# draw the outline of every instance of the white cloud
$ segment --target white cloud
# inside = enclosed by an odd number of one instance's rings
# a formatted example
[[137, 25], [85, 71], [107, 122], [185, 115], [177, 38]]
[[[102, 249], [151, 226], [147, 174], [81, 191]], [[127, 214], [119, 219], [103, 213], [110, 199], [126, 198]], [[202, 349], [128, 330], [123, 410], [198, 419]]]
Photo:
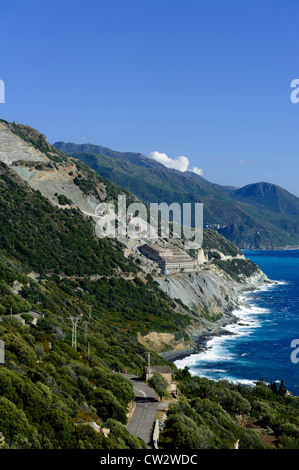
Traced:
[[189, 159], [185, 156], [179, 156], [175, 159], [172, 159], [168, 157], [165, 153], [161, 153], [156, 151], [154, 151], [150, 153], [149, 157], [162, 164], [166, 167], [178, 170], [182, 172], [189, 171], [191, 171], [201, 176], [203, 176], [203, 170], [197, 167], [195, 167], [192, 169], [189, 168]]
[[201, 176], [203, 176], [203, 170], [201, 168], [195, 167], [191, 170], [191, 171]]
[[189, 163], [189, 159], [188, 158], [184, 156], [180, 156], [175, 159], [172, 159], [168, 157], [165, 153], [161, 153], [156, 151], [154, 151], [150, 153], [150, 157], [154, 159], [156, 161], [162, 164], [168, 168], [172, 168], [183, 172], [188, 170]]

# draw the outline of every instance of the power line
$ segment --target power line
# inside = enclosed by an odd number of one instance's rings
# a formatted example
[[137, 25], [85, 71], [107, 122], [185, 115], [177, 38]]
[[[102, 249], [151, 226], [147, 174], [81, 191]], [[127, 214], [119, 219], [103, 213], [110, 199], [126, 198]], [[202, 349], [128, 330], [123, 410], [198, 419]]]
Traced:
[[72, 346], [76, 351], [77, 349], [77, 325], [80, 319], [80, 317], [74, 316], [73, 317], [69, 317], [69, 318], [72, 322]]
[[91, 310], [92, 306], [91, 305], [87, 305], [87, 306], [89, 309], [89, 317], [91, 320]]
[[150, 351], [148, 354], [148, 380], [150, 380]]
[[90, 349], [90, 342], [88, 340], [88, 326], [90, 322], [88, 321], [84, 321], [85, 327], [85, 340], [87, 344], [88, 353], [87, 351], [87, 353], [89, 357]]

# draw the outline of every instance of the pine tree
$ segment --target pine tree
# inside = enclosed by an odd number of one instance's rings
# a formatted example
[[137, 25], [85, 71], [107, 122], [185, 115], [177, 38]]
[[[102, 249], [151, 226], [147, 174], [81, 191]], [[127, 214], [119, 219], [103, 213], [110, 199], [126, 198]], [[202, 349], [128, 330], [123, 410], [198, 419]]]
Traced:
[[269, 387], [272, 390], [273, 394], [274, 392], [277, 396], [279, 392], [277, 386], [276, 382], [272, 382], [274, 381], [271, 379]]
[[284, 380], [281, 380], [281, 382], [279, 390], [279, 395], [283, 397], [285, 397], [287, 390], [286, 386], [285, 385]]

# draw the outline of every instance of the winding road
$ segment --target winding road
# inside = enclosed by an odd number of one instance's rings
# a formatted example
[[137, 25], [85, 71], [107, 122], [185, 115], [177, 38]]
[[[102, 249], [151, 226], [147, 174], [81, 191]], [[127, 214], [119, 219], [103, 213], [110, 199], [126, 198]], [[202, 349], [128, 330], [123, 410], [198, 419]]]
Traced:
[[143, 439], [147, 446], [147, 448], [151, 448], [151, 441], [153, 425], [154, 424], [159, 406], [158, 398], [154, 390], [148, 386], [137, 377], [127, 376], [132, 382], [134, 391], [136, 398], [136, 407], [133, 415], [127, 427], [130, 433], [137, 437]]

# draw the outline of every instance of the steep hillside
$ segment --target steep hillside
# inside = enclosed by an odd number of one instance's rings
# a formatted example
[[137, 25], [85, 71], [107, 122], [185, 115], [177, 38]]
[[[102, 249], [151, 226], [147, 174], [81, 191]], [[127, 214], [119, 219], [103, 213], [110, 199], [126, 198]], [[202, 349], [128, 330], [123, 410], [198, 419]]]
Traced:
[[281, 188], [271, 184], [267, 190], [266, 184], [261, 192], [259, 183], [250, 189], [242, 188], [238, 191], [234, 188], [214, 184], [191, 172], [182, 173], [178, 171], [167, 168], [140, 154], [116, 152], [106, 148], [89, 144], [80, 145], [60, 142], [54, 145], [79, 159], [100, 174], [137, 195], [141, 199], [148, 203], [155, 202], [177, 202], [181, 204], [185, 202], [204, 202], [204, 223], [209, 226], [220, 226], [219, 232], [231, 241], [242, 248], [251, 249], [257, 248], [262, 249], [278, 248], [299, 245], [299, 222], [298, 199]]
[[0, 120], [0, 160], [8, 165], [25, 181], [34, 189], [38, 191], [55, 205], [62, 207], [76, 207], [88, 214], [93, 214], [97, 204], [101, 202], [116, 202], [119, 194], [126, 194], [128, 204], [137, 200], [136, 196], [121, 188], [109, 180], [98, 175], [82, 162], [76, 159], [70, 158], [49, 144], [45, 136], [29, 126], [19, 125]]
[[[131, 383], [113, 371], [129, 371], [140, 375], [147, 362], [146, 350], [138, 341], [138, 334], [145, 334], [150, 330], [165, 331], [183, 337], [185, 328], [190, 322], [187, 316], [178, 312], [175, 303], [160, 291], [151, 278], [140, 279], [136, 264], [124, 258], [122, 248], [116, 243], [96, 239], [92, 229], [92, 222], [75, 209], [58, 209], [39, 193], [34, 191], [2, 162], [0, 176], [0, 210], [1, 218], [0, 257], [0, 337], [5, 345], [5, 364], [0, 364], [0, 428], [5, 437], [5, 445], [12, 448], [142, 448], [144, 444], [129, 434], [125, 427], [129, 403], [134, 398]], [[109, 439], [89, 427], [75, 425], [87, 421], [110, 428]], [[71, 347], [72, 324], [70, 316], [78, 319], [77, 350]], [[163, 359], [152, 352], [152, 364], [164, 364]]]
[[[141, 320], [146, 313], [144, 308], [138, 309], [138, 305], [127, 307], [120, 298], [115, 297], [108, 318], [116, 316], [113, 321], [124, 325], [125, 330], [130, 329], [138, 333], [150, 331], [166, 331], [180, 335], [199, 327], [204, 316], [208, 321], [214, 317], [206, 314], [206, 310], [197, 307], [190, 310], [190, 305], [185, 307], [164, 297], [157, 285], [144, 277], [152, 269], [145, 258], [134, 247], [129, 257], [125, 257], [126, 247], [115, 240], [97, 239], [94, 234], [94, 223], [91, 218], [83, 215], [91, 213], [98, 201], [116, 201], [118, 194], [127, 194], [128, 202], [136, 201], [136, 197], [88, 168], [81, 161], [67, 156], [50, 145], [45, 136], [30, 127], [2, 122], [2, 131], [9, 140], [1, 147], [3, 159], [14, 151], [15, 155], [10, 161], [10, 168], [2, 164], [0, 181], [2, 188], [0, 200], [2, 223], [1, 244], [0, 248], [5, 256], [22, 263], [23, 269], [45, 276], [58, 275], [73, 282], [80, 282], [73, 287], [83, 288], [79, 283], [86, 279], [93, 283], [86, 290], [93, 293], [95, 280], [104, 289], [110, 290], [108, 278], [116, 278], [116, 285], [122, 282], [120, 292], [126, 283], [128, 290], [133, 282], [139, 290], [143, 287], [148, 293], [145, 298], [152, 296], [152, 303], [161, 302], [160, 308], [148, 306], [152, 313], [148, 315], [146, 321]], [[193, 255], [198, 261], [200, 270], [214, 269], [216, 262], [230, 263], [234, 259], [244, 258], [241, 252], [229, 242], [212, 230], [205, 230], [203, 249]], [[28, 160], [22, 152], [22, 160], [18, 160], [20, 142], [25, 145], [29, 154], [39, 151], [36, 162], [31, 156]], [[122, 312], [121, 319], [116, 317], [118, 309]], [[250, 261], [245, 261], [244, 272]], [[136, 293], [131, 300], [140, 298]], [[212, 300], [210, 304], [213, 311]]]
[[75, 156], [77, 155], [86, 154], [105, 156], [107, 157], [116, 158], [125, 162], [129, 162], [136, 165], [141, 166], [152, 168], [164, 168], [163, 165], [145, 156], [140, 153], [128, 152], [120, 152], [109, 149], [109, 148], [91, 144], [77, 144], [71, 143], [56, 142], [53, 147], [66, 154], [71, 154]]
[[[202, 250], [191, 254], [198, 262], [198, 272], [154, 277], [147, 273], [145, 260], [134, 249], [129, 257], [124, 257], [125, 246], [115, 240], [96, 238], [94, 230], [94, 219], [84, 212], [87, 204], [90, 208], [99, 201], [115, 201], [119, 193], [127, 194], [129, 201], [136, 201], [137, 197], [95, 173], [81, 162], [52, 149], [45, 137], [29, 127], [2, 122], [0, 128], [1, 154], [0, 175], [0, 336], [5, 345], [5, 363], [0, 365], [0, 431], [5, 435], [5, 447], [13, 448], [143, 448], [145, 443], [129, 434], [125, 426], [133, 395], [132, 386], [119, 372], [129, 372], [140, 376], [147, 361], [147, 353], [150, 349], [152, 365], [169, 364], [160, 354], [171, 349], [196, 349], [199, 335], [216, 333], [226, 322], [234, 320], [230, 312], [237, 302], [239, 293], [262, 283], [266, 279], [257, 266], [244, 259], [242, 252], [216, 232], [206, 230]], [[110, 430], [108, 438], [82, 423], [93, 422]], [[77, 322], [77, 336], [75, 344], [72, 327], [75, 318]]]
[[252, 184], [231, 192], [231, 196], [239, 201], [264, 209], [283, 214], [298, 215], [299, 213], [299, 198], [293, 195], [279, 186], [263, 182]]

